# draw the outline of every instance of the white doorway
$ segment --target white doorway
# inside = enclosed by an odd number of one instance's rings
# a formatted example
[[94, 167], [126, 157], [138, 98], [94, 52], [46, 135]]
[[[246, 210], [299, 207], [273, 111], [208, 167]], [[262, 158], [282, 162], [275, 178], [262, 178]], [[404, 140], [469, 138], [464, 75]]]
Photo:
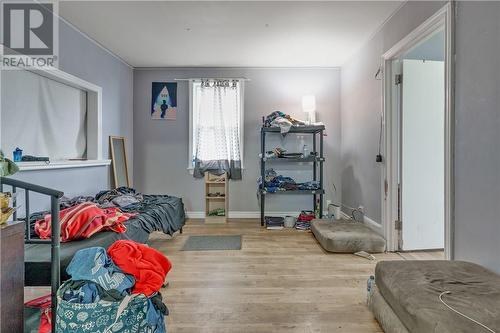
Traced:
[[444, 61], [416, 60], [403, 59], [402, 64], [402, 79], [399, 85], [401, 93], [400, 124], [400, 197], [399, 206], [401, 226], [399, 234], [399, 249], [404, 251], [438, 249], [444, 249], [444, 173], [445, 169], [444, 160], [444, 149], [445, 75]]
[[444, 249], [446, 258], [453, 258], [451, 239], [452, 165], [452, 93], [451, 88], [452, 68], [452, 25], [451, 4], [448, 4], [390, 50], [384, 56], [384, 111], [383, 178], [382, 191], [383, 199], [382, 216], [388, 251], [406, 251]]

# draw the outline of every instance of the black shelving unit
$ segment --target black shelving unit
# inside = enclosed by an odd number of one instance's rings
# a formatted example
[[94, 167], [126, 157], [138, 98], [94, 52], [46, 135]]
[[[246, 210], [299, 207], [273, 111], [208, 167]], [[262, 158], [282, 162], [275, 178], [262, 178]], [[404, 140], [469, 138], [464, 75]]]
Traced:
[[[325, 125], [319, 126], [302, 126], [292, 127], [288, 133], [305, 134], [311, 134], [313, 141], [313, 147], [312, 151], [315, 155], [298, 158], [265, 158], [266, 146], [266, 135], [269, 133], [280, 133], [280, 127], [261, 127], [261, 157], [260, 161], [261, 171], [261, 177], [262, 181], [259, 190], [260, 198], [261, 220], [261, 226], [265, 225], [265, 200], [268, 195], [313, 195], [313, 210], [315, 210], [316, 201], [319, 195], [319, 213], [321, 218], [323, 210], [323, 197], [324, 193], [323, 180], [323, 164], [325, 160], [323, 149], [323, 137]], [[313, 180], [317, 182], [319, 177], [320, 188], [316, 190], [305, 190], [277, 191], [272, 193], [265, 190], [265, 177], [266, 163], [312, 163], [313, 173]], [[317, 149], [319, 144], [319, 152]]]

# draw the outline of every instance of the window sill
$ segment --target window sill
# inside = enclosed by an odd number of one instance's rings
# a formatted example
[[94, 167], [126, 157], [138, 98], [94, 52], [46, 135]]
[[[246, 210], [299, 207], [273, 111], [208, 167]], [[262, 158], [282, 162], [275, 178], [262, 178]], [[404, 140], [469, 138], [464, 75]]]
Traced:
[[109, 166], [111, 164], [111, 160], [63, 160], [61, 161], [53, 161], [48, 164], [44, 162], [18, 162], [16, 163], [20, 170], [21, 171], [34, 171], [38, 170], [61, 169], [89, 167]]
[[[186, 168], [189, 174], [192, 175], [193, 175], [194, 171], [194, 167], [189, 166], [189, 167]], [[241, 167], [241, 170], [244, 171], [245, 169], [245, 167]]]

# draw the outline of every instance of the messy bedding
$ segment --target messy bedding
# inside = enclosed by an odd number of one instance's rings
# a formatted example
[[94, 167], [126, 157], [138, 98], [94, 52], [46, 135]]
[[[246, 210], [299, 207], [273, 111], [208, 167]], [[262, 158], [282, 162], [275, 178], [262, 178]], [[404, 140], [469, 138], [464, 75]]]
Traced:
[[[66, 277], [65, 269], [74, 254], [80, 249], [93, 246], [100, 246], [106, 248], [118, 240], [123, 239], [131, 240], [141, 243], [147, 243], [150, 232], [159, 231], [171, 235], [180, 230], [185, 222], [185, 214], [182, 199], [166, 195], [143, 195], [128, 187], [122, 187], [114, 190], [100, 192], [95, 196], [82, 196], [70, 199], [62, 197], [60, 201], [60, 208], [61, 242], [60, 255], [62, 278]], [[50, 280], [51, 257], [50, 253], [50, 243], [45, 244], [25, 244], [25, 277], [27, 285], [46, 285]], [[47, 211], [30, 215], [31, 239], [39, 238], [44, 239], [50, 238], [51, 230], [51, 217]]]

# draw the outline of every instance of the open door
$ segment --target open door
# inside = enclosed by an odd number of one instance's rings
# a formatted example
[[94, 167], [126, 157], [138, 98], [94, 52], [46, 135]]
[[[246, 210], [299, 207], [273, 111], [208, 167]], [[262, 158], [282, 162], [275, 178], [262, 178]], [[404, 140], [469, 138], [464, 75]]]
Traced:
[[413, 250], [440, 249], [444, 248], [445, 206], [445, 63], [440, 61], [402, 60], [401, 90], [400, 147], [400, 213], [401, 225], [400, 238], [400, 250]]

